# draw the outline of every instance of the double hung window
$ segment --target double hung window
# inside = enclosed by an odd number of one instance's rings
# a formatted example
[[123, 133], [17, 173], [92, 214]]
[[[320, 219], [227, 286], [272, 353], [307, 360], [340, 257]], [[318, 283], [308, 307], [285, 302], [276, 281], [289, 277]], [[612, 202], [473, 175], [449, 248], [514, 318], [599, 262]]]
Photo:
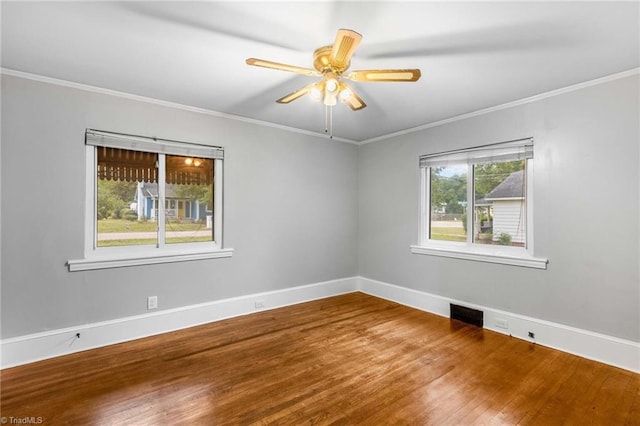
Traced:
[[227, 256], [231, 252], [222, 250], [222, 173], [224, 150], [220, 147], [105, 132], [87, 129], [85, 136], [87, 169], [87, 198], [85, 235], [85, 259], [69, 262], [70, 270], [88, 269]]
[[546, 260], [532, 258], [532, 218], [533, 206], [532, 193], [533, 139], [525, 139], [461, 150], [421, 156], [419, 162], [421, 174], [421, 203], [419, 244], [411, 248], [414, 253], [439, 255], [500, 263], [511, 263], [521, 266], [546, 267]]

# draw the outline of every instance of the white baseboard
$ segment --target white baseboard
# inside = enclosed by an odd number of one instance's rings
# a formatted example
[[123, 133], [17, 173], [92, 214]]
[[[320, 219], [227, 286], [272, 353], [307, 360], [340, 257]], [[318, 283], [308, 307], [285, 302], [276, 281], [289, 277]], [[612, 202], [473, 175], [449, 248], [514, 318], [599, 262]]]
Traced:
[[[215, 321], [304, 302], [356, 291], [358, 278], [352, 277], [273, 291], [232, 298], [123, 318], [5, 339], [0, 341], [1, 353], [0, 368], [7, 368], [59, 356], [186, 328]], [[259, 308], [255, 308], [258, 301], [263, 305]], [[80, 333], [80, 338], [76, 338], [76, 333]]]
[[[484, 311], [484, 328], [638, 373], [640, 373], [640, 343], [630, 341], [482, 306], [361, 277], [351, 277], [336, 280], [221, 300], [96, 323], [16, 337], [0, 341], [1, 368], [7, 368], [41, 360], [177, 330], [224, 319], [357, 291], [449, 318], [449, 304], [454, 303]], [[496, 321], [506, 322], [507, 328], [496, 327]], [[528, 331], [535, 333], [535, 340], [528, 337]], [[264, 307], [255, 308], [259, 300]], [[75, 338], [77, 333], [82, 337]]]
[[[640, 374], [640, 343], [613, 337], [568, 326], [460, 301], [361, 277], [358, 280], [358, 290], [364, 293], [396, 302], [411, 307], [446, 317], [450, 315], [450, 303], [457, 304], [484, 311], [484, 328], [573, 354], [634, 372]], [[496, 321], [502, 321], [507, 328], [496, 327]], [[534, 332], [535, 339], [528, 338], [528, 332]]]

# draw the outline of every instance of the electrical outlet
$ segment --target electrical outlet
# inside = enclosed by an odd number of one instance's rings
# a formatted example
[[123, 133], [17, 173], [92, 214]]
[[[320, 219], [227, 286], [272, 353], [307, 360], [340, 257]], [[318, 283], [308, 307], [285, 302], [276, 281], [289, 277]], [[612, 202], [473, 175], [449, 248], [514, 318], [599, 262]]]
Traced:
[[149, 296], [147, 302], [147, 309], [150, 310], [157, 309], [158, 307], [158, 297], [156, 296]]
[[498, 328], [507, 329], [509, 328], [508, 323], [508, 321], [503, 319], [496, 319], [495, 322], [495, 326]]
[[257, 309], [264, 308], [265, 306], [264, 300], [258, 300], [256, 301], [255, 302], [255, 308]]

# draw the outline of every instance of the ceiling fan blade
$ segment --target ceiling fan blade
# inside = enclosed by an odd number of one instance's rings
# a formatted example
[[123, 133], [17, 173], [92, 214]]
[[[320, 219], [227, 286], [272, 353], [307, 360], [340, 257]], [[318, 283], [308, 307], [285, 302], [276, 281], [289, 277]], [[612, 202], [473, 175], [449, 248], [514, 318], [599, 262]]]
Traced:
[[285, 71], [292, 72], [309, 76], [320, 76], [321, 74], [315, 70], [276, 62], [254, 58], [248, 58], [246, 61], [247, 65], [257, 66], [262, 67], [279, 70]]
[[367, 106], [365, 103], [353, 89], [344, 83], [341, 84], [350, 91], [351, 95], [342, 101], [346, 104], [354, 111], [356, 111], [364, 108]]
[[312, 83], [277, 100], [276, 101], [277, 103], [286, 104], [298, 99], [308, 93], [315, 84], [316, 83]]
[[332, 47], [332, 50], [330, 58], [332, 65], [337, 68], [346, 69], [355, 50], [359, 44], [362, 38], [360, 34], [352, 30], [339, 29], [336, 38]]
[[364, 70], [354, 71], [345, 76], [343, 76], [353, 81], [364, 82], [416, 82], [421, 76], [421, 71], [418, 69], [388, 69], [386, 70]]

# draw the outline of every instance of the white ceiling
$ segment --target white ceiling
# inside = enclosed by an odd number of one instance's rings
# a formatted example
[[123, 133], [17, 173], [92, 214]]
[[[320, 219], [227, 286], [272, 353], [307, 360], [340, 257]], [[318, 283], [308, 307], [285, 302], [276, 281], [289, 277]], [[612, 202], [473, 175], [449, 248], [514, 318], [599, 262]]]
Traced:
[[343, 104], [334, 107], [334, 135], [353, 141], [362, 141], [640, 67], [640, 2], [467, 2], [255, 2], [2, 2], [1, 67], [236, 115], [319, 133], [324, 132], [324, 107], [306, 97], [284, 106], [273, 101], [313, 81], [310, 77], [245, 65], [245, 58], [254, 57], [311, 68], [313, 50], [332, 43], [339, 28], [352, 28], [364, 36], [352, 60], [351, 69], [394, 68], [421, 68], [423, 77], [416, 83], [351, 83], [369, 107], [355, 113]]

